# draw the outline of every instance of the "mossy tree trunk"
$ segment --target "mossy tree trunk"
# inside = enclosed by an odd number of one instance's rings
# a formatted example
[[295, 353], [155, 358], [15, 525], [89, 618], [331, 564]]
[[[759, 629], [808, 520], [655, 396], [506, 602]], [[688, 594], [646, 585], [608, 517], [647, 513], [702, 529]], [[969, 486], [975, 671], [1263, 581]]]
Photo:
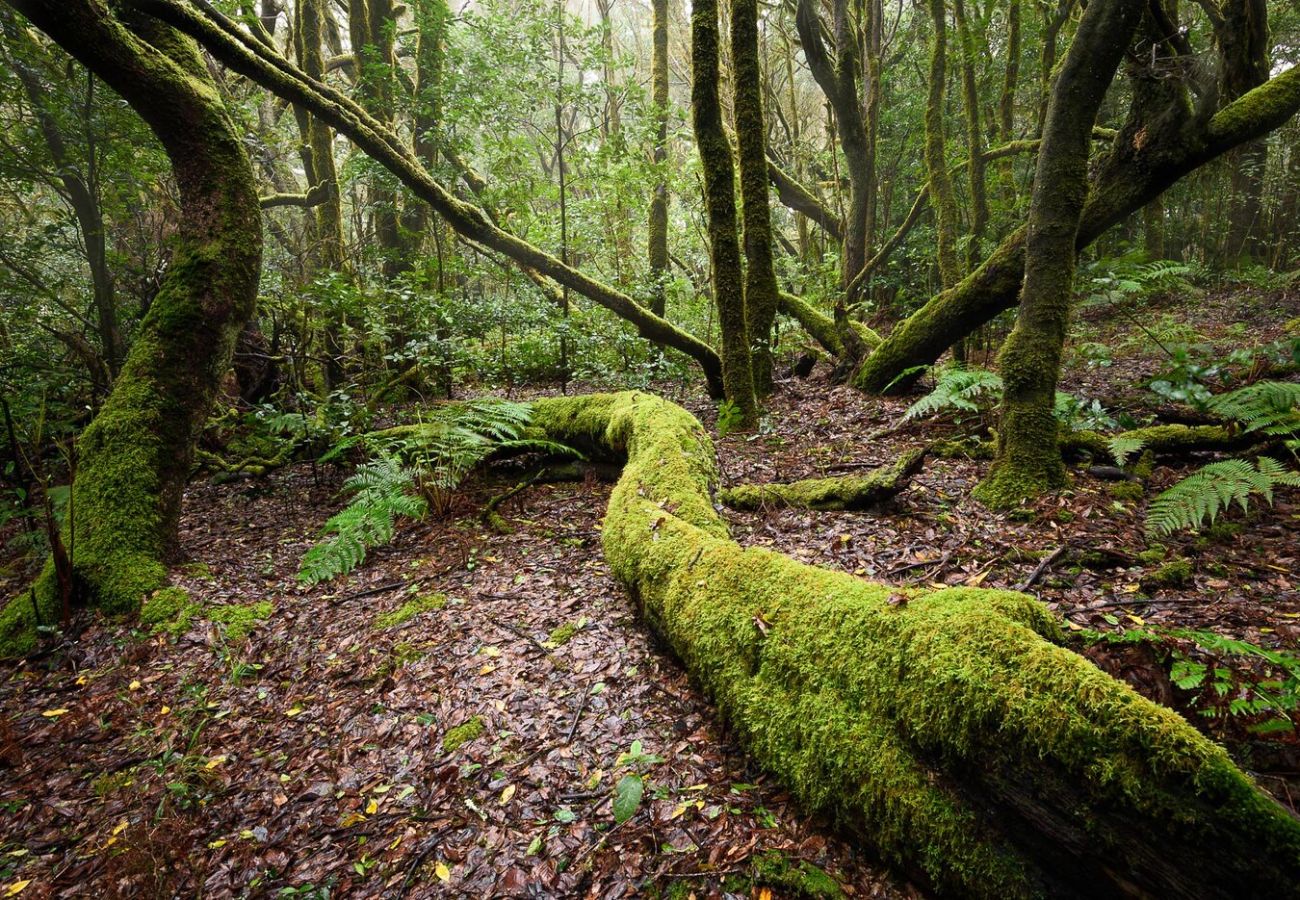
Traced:
[[758, 0], [731, 0], [731, 49], [733, 68], [734, 106], [740, 180], [745, 261], [745, 312], [752, 355], [753, 382], [758, 396], [765, 396], [771, 392], [773, 384], [773, 362], [770, 344], [777, 310], [779, 289], [775, 273], [766, 151], [766, 128], [762, 106], [762, 79], [758, 41]]
[[961, 84], [966, 127], [967, 159], [966, 167], [970, 193], [970, 227], [966, 267], [973, 270], [982, 259], [982, 249], [989, 222], [989, 206], [987, 192], [983, 129], [976, 66], [984, 41], [983, 33], [977, 34], [966, 12], [965, 0], [954, 0], [954, 19], [957, 27], [961, 53]]
[[668, 0], [652, 0], [652, 94], [654, 130], [653, 163], [657, 169], [649, 213], [648, 252], [650, 287], [650, 309], [655, 315], [664, 316], [666, 309], [666, 282], [669, 266], [668, 230], [669, 197], [667, 165], [668, 153], [669, 85]]
[[1092, 128], [1101, 104], [1142, 16], [1142, 7], [1131, 0], [1091, 0], [1054, 84], [1043, 133], [1027, 226], [1024, 281], [1016, 325], [998, 355], [1004, 386], [997, 454], [987, 478], [977, 487], [977, 496], [994, 506], [1009, 506], [1065, 485], [1066, 476], [1057, 442], [1058, 425], [1053, 405], [1068, 325], [1078, 227], [1088, 192], [1087, 167]]
[[[300, 126], [303, 132], [305, 155], [310, 161], [304, 168], [312, 189], [318, 193], [320, 201], [313, 208], [314, 221], [311, 271], [318, 275], [322, 273], [345, 273], [346, 255], [344, 247], [342, 206], [334, 154], [334, 132], [325, 121], [305, 110], [299, 109]], [[295, 6], [293, 41], [299, 65], [310, 78], [321, 79], [324, 74], [324, 63], [321, 48], [323, 21], [326, 9], [324, 0], [300, 0]], [[336, 310], [326, 310], [322, 330], [324, 358], [322, 369], [326, 391], [341, 386], [346, 379], [343, 362], [344, 350], [342, 341], [343, 317]]]
[[[1209, 15], [1224, 64], [1220, 70], [1219, 89], [1227, 100], [1236, 99], [1268, 80], [1270, 68], [1268, 54], [1269, 35], [1267, 1], [1261, 0], [1206, 0], [1200, 5]], [[1228, 262], [1259, 262], [1264, 258], [1265, 245], [1263, 239], [1263, 188], [1269, 148], [1264, 140], [1256, 140], [1237, 148], [1227, 156], [1231, 190], [1225, 253]]]
[[[1013, 141], [1016, 97], [1020, 74], [1021, 36], [1021, 0], [1010, 0], [1007, 7], [1005, 65], [1003, 82], [998, 107], [998, 139], [1004, 145]], [[998, 171], [1001, 196], [1005, 205], [1011, 206], [1015, 199], [1014, 161], [1008, 156], [999, 166]]]
[[532, 422], [552, 438], [626, 463], [604, 518], [602, 545], [612, 572], [629, 590], [648, 624], [679, 657], [757, 763], [778, 777], [808, 811], [823, 814], [884, 859], [941, 896], [1000, 898], [1297, 896], [1300, 892], [1300, 823], [1254, 785], [1223, 751], [1171, 710], [1155, 705], [1064, 647], [1060, 625], [1046, 607], [1023, 594], [969, 588], [903, 589], [809, 566], [761, 548], [744, 549], [732, 540], [712, 501], [718, 475], [714, 450], [698, 421], [675, 404], [641, 393], [538, 400]]
[[841, 294], [837, 297], [834, 310], [841, 341], [850, 360], [860, 360], [866, 353], [849, 322], [849, 288], [865, 265], [870, 236], [867, 232], [870, 199], [875, 190], [874, 147], [869, 141], [857, 87], [860, 64], [857, 51], [858, 39], [847, 0], [831, 0], [833, 48], [828, 49], [823, 39], [821, 18], [814, 0], [799, 0], [796, 11], [796, 27], [809, 69], [826, 98], [833, 113], [834, 127], [846, 162], [849, 185], [849, 203], [842, 224]]
[[735, 197], [735, 176], [732, 151], [723, 123], [719, 92], [719, 10], [716, 0], [694, 0], [691, 13], [692, 59], [692, 120], [703, 173], [713, 290], [721, 337], [722, 377], [725, 396], [737, 409], [743, 426], [753, 426], [758, 418], [749, 327], [745, 304], [745, 284], [737, 227]]
[[946, 80], [947, 32], [945, 0], [929, 0], [929, 11], [933, 30], [928, 78], [928, 89], [924, 120], [924, 158], [936, 231], [937, 259], [941, 283], [944, 289], [950, 288], [960, 280], [962, 273], [956, 247], [957, 205], [955, 191], [948, 168], [945, 137], [944, 108]]
[[[1184, 176], [1241, 145], [1264, 136], [1291, 119], [1300, 108], [1300, 67], [1291, 68], [1213, 113], [1196, 109], [1186, 83], [1145, 74], [1146, 60], [1134, 60], [1133, 101], [1127, 122], [1099, 164], [1078, 230], [1077, 248], [1085, 248], [1111, 227], [1148, 204]], [[854, 375], [853, 384], [865, 391], [903, 390], [916, 380], [903, 372], [933, 363], [951, 345], [1017, 302], [1024, 269], [1024, 228], [1007, 236], [982, 264], [954, 287], [938, 294], [896, 328]]]
[[[165, 560], [175, 545], [183, 489], [189, 475], [192, 452], [224, 373], [228, 371], [237, 334], [254, 312], [262, 248], [259, 202], [254, 174], [241, 137], [225, 110], [203, 60], [190, 40], [157, 20], [124, 11], [115, 15], [95, 0], [7, 0], [11, 4], [123, 97], [149, 124], [170, 158], [181, 201], [172, 261], [106, 403], [77, 441], [78, 464], [71, 499], [72, 528], [65, 540], [72, 554], [75, 583], [84, 601], [118, 613], [136, 609], [145, 595], [166, 583]], [[23, 596], [4, 610], [3, 636], [6, 651], [21, 650], [30, 643], [31, 606]], [[37, 591], [48, 615], [54, 578], [48, 570]]]

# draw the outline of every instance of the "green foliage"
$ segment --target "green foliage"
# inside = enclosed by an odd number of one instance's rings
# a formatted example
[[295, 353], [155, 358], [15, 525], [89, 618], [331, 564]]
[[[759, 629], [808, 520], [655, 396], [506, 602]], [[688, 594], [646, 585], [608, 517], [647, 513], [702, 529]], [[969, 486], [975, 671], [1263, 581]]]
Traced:
[[999, 376], [986, 370], [955, 365], [939, 370], [936, 374], [936, 384], [931, 392], [910, 406], [902, 420], [907, 421], [953, 409], [979, 413], [980, 407], [976, 400], [994, 398], [1001, 394], [1003, 383]]
[[1140, 437], [1134, 437], [1122, 434], [1107, 438], [1107, 444], [1111, 454], [1119, 466], [1125, 465], [1130, 456], [1141, 451], [1144, 447], [1146, 442]]
[[449, 754], [467, 743], [476, 739], [481, 736], [485, 729], [485, 724], [482, 716], [474, 716], [460, 725], [449, 729], [444, 736], [441, 745], [444, 752]]
[[615, 786], [613, 804], [613, 813], [616, 824], [621, 824], [631, 818], [639, 808], [644, 791], [644, 780], [637, 774], [628, 774], [623, 776]]
[[717, 428], [719, 437], [724, 437], [728, 434], [744, 426], [744, 412], [733, 400], [728, 399], [721, 402], [718, 409]]
[[1224, 418], [1234, 420], [1242, 424], [1248, 432], [1258, 431], [1270, 436], [1300, 437], [1300, 383], [1263, 381], [1212, 398], [1207, 404], [1210, 411]]
[[362, 562], [369, 548], [388, 543], [393, 536], [398, 516], [419, 518], [427, 508], [424, 499], [413, 494], [416, 472], [412, 467], [403, 465], [392, 455], [382, 454], [375, 459], [360, 466], [355, 474], [345, 482], [344, 488], [354, 492], [353, 499], [346, 508], [325, 522], [323, 533], [332, 536], [314, 546], [304, 555], [298, 576], [303, 583], [314, 584], [350, 572]]
[[1246, 512], [1252, 495], [1260, 495], [1271, 504], [1274, 487], [1279, 485], [1300, 486], [1300, 474], [1289, 470], [1269, 457], [1259, 457], [1255, 464], [1242, 460], [1225, 460], [1207, 465], [1154, 498], [1147, 512], [1146, 528], [1150, 534], [1165, 535], [1181, 529], [1197, 529], [1207, 522], [1213, 523], [1218, 515], [1236, 503]]
[[1164, 260], [1142, 263], [1130, 257], [1124, 257], [1117, 259], [1101, 259], [1089, 266], [1084, 289], [1087, 293], [1083, 304], [1092, 305], [1138, 301], [1157, 293], [1177, 289], [1191, 289], [1189, 278], [1195, 274], [1193, 267], [1176, 261]]

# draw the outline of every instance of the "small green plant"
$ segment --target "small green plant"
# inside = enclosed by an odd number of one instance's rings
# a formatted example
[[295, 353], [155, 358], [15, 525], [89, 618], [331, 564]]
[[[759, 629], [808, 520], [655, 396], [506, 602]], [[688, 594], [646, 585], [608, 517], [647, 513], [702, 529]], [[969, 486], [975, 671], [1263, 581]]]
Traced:
[[298, 577], [305, 584], [314, 584], [352, 571], [363, 561], [369, 548], [385, 544], [393, 539], [397, 517], [419, 518], [426, 510], [426, 501], [413, 493], [415, 469], [401, 464], [394, 456], [384, 454], [361, 466], [345, 483], [343, 488], [355, 494], [348, 506], [325, 523], [323, 533], [332, 536], [314, 546], [303, 556]]
[[739, 406], [730, 400], [723, 400], [718, 407], [717, 429], [719, 437], [723, 437], [743, 426], [744, 422], [744, 415]]
[[996, 400], [1001, 394], [1003, 387], [1002, 379], [996, 374], [982, 369], [954, 365], [936, 371], [936, 384], [931, 392], [910, 406], [903, 417], [904, 422], [950, 410], [960, 410], [970, 412], [980, 412], [979, 400]]
[[1247, 512], [1252, 495], [1259, 495], [1271, 504], [1274, 488], [1278, 486], [1300, 486], [1300, 473], [1293, 472], [1269, 457], [1260, 457], [1253, 463], [1243, 460], [1225, 460], [1207, 465], [1154, 498], [1147, 511], [1146, 526], [1151, 535], [1166, 535], [1182, 529], [1198, 529], [1206, 523], [1213, 523], [1218, 515], [1235, 503]]
[[1286, 437], [1291, 448], [1300, 440], [1300, 383], [1268, 381], [1261, 381], [1212, 398], [1207, 404], [1208, 410], [1216, 415], [1239, 422], [1248, 433], [1258, 431], [1269, 436]]

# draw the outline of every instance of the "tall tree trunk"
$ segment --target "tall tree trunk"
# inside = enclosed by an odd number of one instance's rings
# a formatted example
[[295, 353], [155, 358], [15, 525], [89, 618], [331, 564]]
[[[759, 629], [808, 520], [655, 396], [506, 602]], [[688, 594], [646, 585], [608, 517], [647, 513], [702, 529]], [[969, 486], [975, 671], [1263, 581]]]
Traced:
[[936, 229], [938, 267], [943, 288], [948, 289], [960, 280], [962, 272], [956, 249], [957, 202], [947, 163], [944, 116], [947, 34], [945, 0], [930, 0], [929, 8], [933, 29], [925, 120], [924, 154]]
[[652, 48], [652, 95], [654, 130], [653, 163], [656, 169], [655, 180], [649, 213], [648, 254], [650, 285], [650, 308], [658, 317], [666, 314], [666, 283], [669, 265], [668, 233], [669, 196], [667, 170], [668, 146], [669, 91], [668, 0], [652, 0], [653, 19]]
[[976, 35], [966, 14], [965, 0], [954, 0], [954, 12], [961, 52], [961, 83], [966, 124], [967, 172], [971, 199], [969, 244], [967, 254], [966, 270], [974, 269], [983, 258], [983, 243], [987, 230], [989, 215], [986, 179], [986, 167], [976, 64], [983, 38]]
[[744, 248], [746, 262], [744, 306], [752, 355], [753, 382], [759, 397], [769, 395], [773, 386], [773, 362], [770, 344], [778, 302], [778, 286], [775, 274], [766, 151], [766, 132], [761, 93], [761, 72], [758, 39], [758, 0], [731, 0], [731, 46], [734, 71], [733, 88], [741, 192]]
[[868, 236], [866, 230], [870, 196], [875, 191], [874, 168], [874, 147], [869, 143], [857, 89], [857, 76], [860, 70], [857, 51], [857, 38], [847, 0], [832, 0], [832, 32], [834, 56], [829, 52], [822, 37], [822, 26], [815, 0], [799, 0], [796, 12], [796, 26], [809, 68], [826, 98], [834, 123], [834, 130], [845, 159], [849, 184], [849, 207], [843, 219], [843, 243], [841, 273], [841, 293], [835, 303], [835, 318], [847, 355], [856, 361], [866, 353], [848, 319], [848, 307], [855, 299], [848, 296], [848, 289], [866, 262]]
[[703, 172], [714, 298], [717, 307], [721, 337], [722, 376], [725, 398], [735, 406], [744, 426], [757, 424], [758, 406], [755, 392], [750, 335], [745, 306], [744, 277], [737, 231], [734, 170], [732, 151], [724, 126], [719, 94], [719, 44], [718, 7], [716, 0], [694, 0], [691, 15], [692, 54], [692, 113], [695, 136]]
[[[123, 12], [116, 17], [96, 0], [7, 0], [124, 98], [147, 121], [169, 157], [181, 199], [173, 259], [107, 401], [77, 442], [78, 463], [71, 498], [72, 527], [66, 539], [81, 600], [120, 613], [136, 609], [145, 595], [166, 583], [165, 560], [175, 545], [182, 493], [189, 474], [193, 448], [230, 361], [236, 336], [254, 311], [262, 247], [258, 197], [253, 171], [241, 136], [227, 115], [204, 62], [188, 39], [156, 20]], [[23, 652], [32, 643], [34, 618], [26, 596], [0, 612], [0, 645], [5, 653]], [[37, 597], [47, 614], [53, 601], [53, 574], [48, 568], [38, 584]]]
[[[1021, 0], [1010, 0], [1007, 10], [1006, 63], [998, 111], [998, 135], [1000, 144], [1005, 145], [1011, 142], [1014, 136], [1015, 104], [1020, 72], [1021, 38]], [[1007, 156], [999, 166], [999, 183], [1003, 203], [1010, 208], [1015, 202], [1014, 160]]]
[[[1211, 16], [1221, 55], [1226, 64], [1221, 67], [1220, 88], [1226, 99], [1233, 101], [1269, 79], [1267, 0], [1222, 0], [1219, 13]], [[1263, 226], [1263, 192], [1269, 145], [1263, 140], [1257, 140], [1236, 149], [1228, 155], [1227, 162], [1230, 175], [1230, 203], [1225, 252], [1228, 261], [1260, 261], [1264, 258]], [[1203, 6], [1214, 9], [1209, 0]]]
[[1004, 386], [997, 454], [987, 478], [977, 487], [977, 496], [994, 506], [1010, 506], [1065, 485], [1066, 475], [1057, 441], [1058, 427], [1054, 406], [1061, 356], [1068, 327], [1078, 229], [1089, 189], [1087, 170], [1092, 128], [1101, 104], [1142, 16], [1142, 5], [1129, 0], [1091, 0], [1053, 87], [1044, 129], [1027, 226], [1024, 279], [1016, 325], [998, 355]]

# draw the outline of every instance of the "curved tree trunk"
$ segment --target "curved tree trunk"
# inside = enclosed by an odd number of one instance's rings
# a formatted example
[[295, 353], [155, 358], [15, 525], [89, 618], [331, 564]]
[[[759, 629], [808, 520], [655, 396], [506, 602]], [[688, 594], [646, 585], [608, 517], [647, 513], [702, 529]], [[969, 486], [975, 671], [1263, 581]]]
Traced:
[[647, 623], [680, 658], [756, 761], [783, 781], [808, 811], [825, 814], [885, 860], [942, 895], [958, 897], [1292, 897], [1300, 895], [1300, 823], [1254, 785], [1224, 752], [1171, 710], [1157, 706], [1063, 647], [1060, 627], [1046, 607], [1023, 594], [970, 588], [901, 589], [802, 564], [780, 554], [737, 546], [712, 504], [718, 473], [712, 446], [698, 421], [678, 406], [646, 394], [626, 393], [537, 401], [532, 422], [555, 439], [627, 461], [603, 522], [604, 553], [612, 571], [639, 604]]
[[[180, 214], [172, 262], [107, 401], [77, 442], [78, 463], [71, 499], [72, 528], [64, 540], [71, 553], [76, 587], [84, 601], [118, 613], [135, 609], [147, 593], [166, 583], [165, 561], [175, 541], [183, 488], [189, 475], [191, 455], [222, 377], [228, 369], [237, 334], [254, 311], [261, 256], [260, 212], [254, 174], [241, 137], [225, 111], [205, 64], [190, 41], [155, 19], [124, 14], [116, 18], [95, 0], [6, 0], [120, 94], [145, 119], [167, 152], [180, 195]], [[33, 612], [26, 596], [4, 609], [0, 637], [5, 653], [22, 652], [32, 641]], [[53, 606], [53, 575], [48, 569], [37, 586], [36, 599], [46, 617]]]
[[717, 309], [722, 349], [722, 379], [726, 399], [735, 405], [744, 426], [756, 425], [758, 417], [740, 247], [737, 232], [733, 155], [723, 122], [719, 94], [719, 37], [717, 0], [695, 0], [691, 10], [692, 60], [692, 118], [703, 174], [713, 292]]
[[357, 147], [395, 175], [412, 192], [426, 202], [458, 233], [507, 257], [526, 272], [529, 268], [584, 296], [633, 325], [645, 339], [693, 358], [703, 372], [711, 395], [722, 395], [721, 362], [713, 348], [663, 319], [627, 295], [580, 272], [498, 225], [484, 209], [457, 198], [430, 174], [407, 145], [352, 100], [324, 83], [306, 77], [273, 51], [243, 32], [235, 23], [210, 6], [199, 8], [174, 0], [123, 0], [191, 35], [223, 63], [286, 100], [304, 106], [352, 140]]
[[934, 213], [937, 243], [937, 259], [941, 283], [944, 289], [950, 288], [960, 280], [962, 272], [956, 249], [957, 207], [956, 196], [947, 164], [944, 119], [947, 37], [945, 0], [930, 0], [929, 7], [933, 30], [925, 121], [924, 152], [931, 204]]
[[1130, 0], [1091, 0], [1054, 85], [1045, 124], [1027, 226], [1024, 280], [1017, 321], [998, 358], [1004, 386], [997, 454], [986, 480], [977, 487], [977, 496], [994, 506], [1009, 506], [1064, 486], [1067, 478], [1057, 443], [1058, 426], [1054, 406], [1061, 356], [1068, 327], [1078, 227], [1088, 192], [1087, 166], [1091, 132], [1097, 113], [1140, 20], [1142, 8]]
[[[1179, 92], [1168, 102], [1149, 105], [1139, 97], [1130, 118], [1099, 167], [1078, 228], [1077, 249], [1085, 248], [1112, 226], [1143, 207], [1184, 176], [1238, 146], [1265, 135], [1290, 119], [1300, 108], [1300, 67], [1291, 68], [1211, 115], [1196, 115], [1182, 87], [1161, 83], [1159, 89]], [[1024, 269], [1024, 228], [1020, 228], [1004, 239], [979, 268], [954, 287], [939, 294], [892, 331], [855, 374], [853, 384], [869, 392], [906, 389], [915, 379], [903, 373], [932, 363], [957, 340], [1016, 304]]]

